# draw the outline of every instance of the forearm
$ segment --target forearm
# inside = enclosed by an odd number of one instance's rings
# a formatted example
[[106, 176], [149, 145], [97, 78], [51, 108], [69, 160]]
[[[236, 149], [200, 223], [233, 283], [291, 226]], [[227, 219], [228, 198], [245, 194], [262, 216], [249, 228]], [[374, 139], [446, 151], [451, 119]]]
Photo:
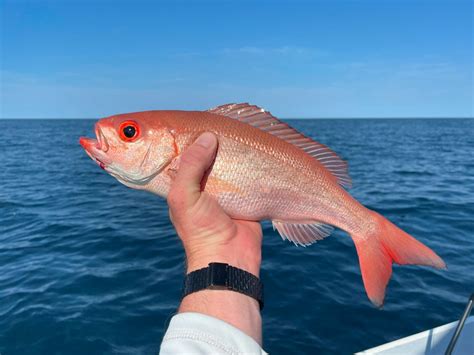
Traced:
[[189, 295], [184, 298], [179, 308], [179, 312], [195, 312], [200, 313], [217, 318], [230, 324], [239, 329], [251, 337], [261, 345], [262, 344], [261, 319], [258, 302], [247, 296], [233, 291], [221, 290], [204, 290]]
[[[179, 308], [179, 312], [197, 312], [217, 318], [230, 324], [239, 329], [251, 337], [261, 345], [262, 343], [262, 322], [259, 305], [255, 299], [240, 293], [228, 290], [204, 290], [190, 294], [184, 298]], [[256, 276], [259, 276], [260, 262], [260, 257], [251, 257], [247, 260], [242, 258], [233, 258], [229, 253], [224, 257], [202, 257], [196, 258], [188, 257], [187, 273], [205, 267], [211, 262], [224, 262], [249, 272]]]

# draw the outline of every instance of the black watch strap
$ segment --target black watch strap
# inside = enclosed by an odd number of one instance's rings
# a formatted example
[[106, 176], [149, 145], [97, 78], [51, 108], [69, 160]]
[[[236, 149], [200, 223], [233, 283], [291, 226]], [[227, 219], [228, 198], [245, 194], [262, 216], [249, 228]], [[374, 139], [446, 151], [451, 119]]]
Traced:
[[262, 310], [264, 305], [263, 300], [263, 285], [259, 278], [252, 274], [246, 271], [224, 263], [210, 263], [207, 267], [196, 270], [186, 275], [184, 283], [183, 294], [183, 298], [188, 295], [195, 292], [206, 289], [221, 290], [232, 290], [246, 295], [255, 299], [259, 302], [260, 310]]

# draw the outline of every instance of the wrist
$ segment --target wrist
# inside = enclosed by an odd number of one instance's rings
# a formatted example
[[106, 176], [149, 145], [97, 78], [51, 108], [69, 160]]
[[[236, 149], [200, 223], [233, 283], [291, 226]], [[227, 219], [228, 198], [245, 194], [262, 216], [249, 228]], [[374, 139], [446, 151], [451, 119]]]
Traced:
[[202, 313], [222, 320], [238, 328], [252, 337], [261, 344], [261, 317], [260, 312], [263, 307], [263, 286], [257, 277], [253, 276], [248, 273], [225, 264], [211, 263], [209, 265], [199, 270], [195, 270], [186, 276], [183, 291], [183, 298], [178, 312], [193, 312]]
[[186, 253], [187, 263], [187, 268], [186, 273], [188, 273], [208, 266], [209, 264], [214, 262], [225, 263], [246, 271], [258, 277], [259, 277], [261, 262], [261, 254], [255, 255], [248, 253], [239, 253], [234, 251], [230, 251], [226, 253]]

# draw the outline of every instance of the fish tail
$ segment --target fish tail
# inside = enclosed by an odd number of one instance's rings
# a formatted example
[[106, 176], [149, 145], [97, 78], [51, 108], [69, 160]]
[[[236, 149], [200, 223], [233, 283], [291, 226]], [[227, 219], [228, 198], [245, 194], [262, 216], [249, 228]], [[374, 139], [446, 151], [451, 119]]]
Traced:
[[444, 261], [434, 252], [429, 248], [399, 228], [382, 216], [372, 211], [370, 212], [374, 217], [373, 227], [366, 233], [351, 235], [357, 250], [363, 281], [367, 295], [373, 304], [379, 307], [383, 305], [385, 290], [392, 272], [392, 263], [403, 264], [414, 264], [430, 266], [439, 269], [447, 267]]

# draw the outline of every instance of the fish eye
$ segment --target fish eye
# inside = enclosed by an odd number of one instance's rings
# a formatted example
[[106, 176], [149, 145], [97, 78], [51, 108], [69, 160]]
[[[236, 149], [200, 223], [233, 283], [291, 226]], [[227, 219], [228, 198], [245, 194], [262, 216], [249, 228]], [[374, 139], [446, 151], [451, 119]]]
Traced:
[[139, 127], [137, 123], [133, 121], [125, 121], [120, 125], [119, 132], [120, 138], [125, 141], [129, 142], [134, 140], [138, 137], [139, 133]]

